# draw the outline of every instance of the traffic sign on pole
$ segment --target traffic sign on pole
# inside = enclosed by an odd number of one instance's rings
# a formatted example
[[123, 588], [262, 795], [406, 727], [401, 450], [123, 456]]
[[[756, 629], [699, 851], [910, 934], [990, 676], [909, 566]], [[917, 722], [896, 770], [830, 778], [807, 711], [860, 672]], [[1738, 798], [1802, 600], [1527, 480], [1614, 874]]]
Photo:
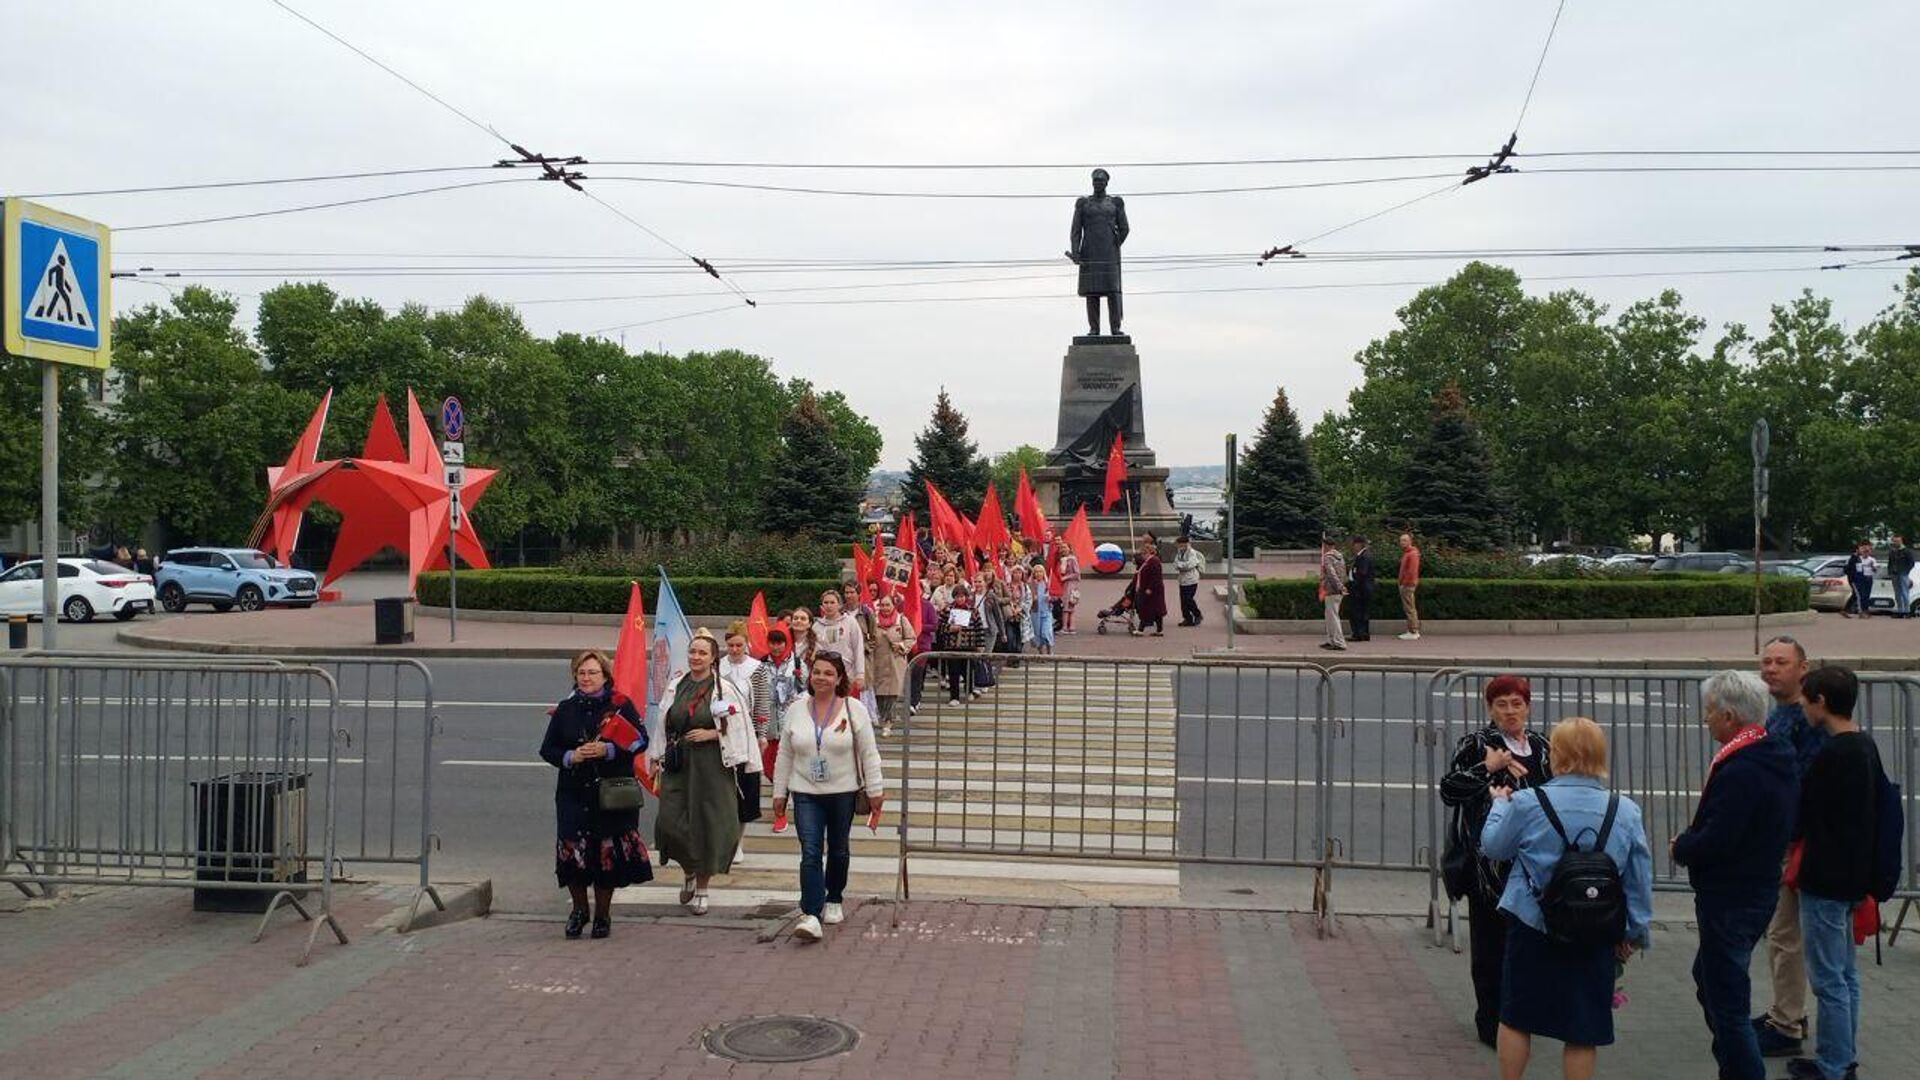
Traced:
[[107, 226], [19, 199], [9, 199], [5, 204], [3, 245], [4, 343], [6, 352], [16, 356], [99, 369], [108, 368], [111, 356], [111, 293], [110, 234]]
[[442, 444], [442, 454], [444, 465], [464, 465], [464, 443], [456, 440], [445, 440]]
[[461, 441], [464, 437], [464, 411], [460, 399], [451, 395], [443, 400], [440, 416], [443, 438], [452, 441]]

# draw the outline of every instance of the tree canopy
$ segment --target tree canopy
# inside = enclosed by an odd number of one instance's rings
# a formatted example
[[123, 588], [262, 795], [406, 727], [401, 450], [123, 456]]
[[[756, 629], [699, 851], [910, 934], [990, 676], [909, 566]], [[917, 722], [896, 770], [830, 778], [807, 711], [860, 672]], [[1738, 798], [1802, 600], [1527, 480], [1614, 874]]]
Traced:
[[1242, 454], [1237, 473], [1235, 497], [1235, 536], [1238, 555], [1250, 555], [1255, 547], [1314, 547], [1328, 523], [1329, 497], [1302, 437], [1300, 423], [1283, 388], [1278, 390], [1264, 417], [1260, 432]]
[[[567, 333], [547, 340], [530, 334], [514, 309], [477, 296], [455, 311], [408, 305], [396, 311], [339, 295], [322, 283], [279, 285], [261, 296], [253, 335], [238, 325], [235, 300], [197, 287], [117, 317], [113, 371], [120, 399], [108, 410], [88, 409], [82, 380], [69, 379], [72, 408], [63, 411], [64, 434], [84, 439], [63, 463], [69, 523], [103, 524], [123, 538], [157, 522], [170, 542], [242, 543], [265, 501], [265, 467], [281, 462], [328, 387], [335, 390], [322, 456], [358, 455], [377, 399], [384, 394], [400, 423], [409, 387], [430, 416], [441, 397], [456, 393], [467, 407], [467, 460], [502, 471], [472, 515], [500, 559], [511, 560], [522, 544], [539, 549], [683, 536], [713, 537], [756, 529], [797, 410], [827, 427], [837, 479], [826, 487], [846, 521], [855, 521], [863, 479], [881, 455], [881, 434], [836, 391], [818, 391], [804, 379], [780, 380], [763, 358], [732, 350], [684, 355], [630, 354], [614, 342]], [[0, 396], [21, 405], [0, 415], [0, 513], [22, 521], [37, 507], [37, 381], [27, 364], [0, 365]]]
[[1749, 427], [1765, 416], [1773, 433], [1769, 546], [1835, 549], [1879, 530], [1911, 534], [1920, 518], [1920, 475], [1905, 463], [1920, 461], [1920, 270], [1906, 274], [1891, 305], [1853, 332], [1834, 320], [1830, 302], [1807, 292], [1772, 308], [1763, 331], [1731, 324], [1715, 340], [1672, 290], [1627, 306], [1616, 315], [1577, 290], [1529, 296], [1513, 270], [1475, 262], [1442, 284], [1423, 290], [1398, 312], [1398, 325], [1355, 356], [1364, 376], [1343, 411], [1324, 416], [1309, 436], [1314, 461], [1332, 488], [1335, 520], [1361, 525], [1391, 521], [1415, 450], [1429, 434], [1431, 403], [1451, 384], [1486, 445], [1493, 490], [1505, 496], [1515, 539], [1623, 544], [1636, 535], [1678, 534], [1716, 547], [1751, 542]]
[[930, 480], [954, 506], [964, 512], [976, 511], [983, 500], [990, 475], [989, 463], [979, 452], [976, 443], [968, 437], [968, 421], [953, 404], [943, 387], [939, 392], [928, 426], [915, 438], [916, 454], [910, 461], [902, 496], [907, 509], [915, 513], [921, 521], [927, 520], [928, 500], [925, 485]]

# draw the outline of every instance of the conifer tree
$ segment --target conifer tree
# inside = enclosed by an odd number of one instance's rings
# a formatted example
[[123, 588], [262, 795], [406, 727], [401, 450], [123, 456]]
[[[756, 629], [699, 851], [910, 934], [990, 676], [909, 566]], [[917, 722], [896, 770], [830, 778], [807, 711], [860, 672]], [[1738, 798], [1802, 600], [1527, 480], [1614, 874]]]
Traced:
[[811, 391], [802, 393], [781, 423], [781, 437], [762, 505], [763, 528], [772, 533], [809, 534], [821, 540], [851, 540], [859, 534], [859, 505], [865, 486], [847, 452], [835, 442], [833, 424]]
[[1392, 515], [1429, 544], [1471, 550], [1491, 550], [1506, 539], [1506, 514], [1494, 482], [1494, 471], [1486, 443], [1469, 413], [1460, 387], [1450, 383], [1436, 396], [1428, 430], [1415, 445], [1400, 479], [1391, 507]]
[[1241, 456], [1235, 496], [1235, 530], [1238, 555], [1250, 555], [1254, 547], [1316, 547], [1329, 515], [1329, 496], [1308, 454], [1297, 417], [1282, 387], [1267, 412], [1256, 440]]
[[926, 481], [931, 481], [956, 508], [968, 514], [976, 511], [984, 497], [990, 473], [989, 462], [978, 451], [977, 444], [968, 438], [968, 421], [953, 405], [943, 387], [938, 395], [929, 425], [915, 438], [916, 454], [910, 461], [902, 492], [903, 502], [923, 523], [927, 521]]

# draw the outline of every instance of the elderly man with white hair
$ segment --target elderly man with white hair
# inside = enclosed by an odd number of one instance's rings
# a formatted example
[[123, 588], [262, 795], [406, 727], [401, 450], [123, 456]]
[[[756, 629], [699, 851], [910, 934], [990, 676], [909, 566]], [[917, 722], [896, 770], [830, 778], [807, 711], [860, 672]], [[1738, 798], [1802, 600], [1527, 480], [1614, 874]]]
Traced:
[[1757, 1031], [1750, 1021], [1750, 957], [1773, 917], [1785, 851], [1791, 836], [1800, 780], [1791, 741], [1768, 734], [1765, 723], [1772, 702], [1767, 686], [1752, 673], [1725, 670], [1708, 678], [1702, 688], [1703, 721], [1718, 749], [1711, 762], [1691, 825], [1671, 842], [1673, 860], [1686, 867], [1693, 890], [1700, 942], [1692, 972], [1712, 1040], [1712, 1049], [1723, 1080], [1764, 1080], [1765, 1072]]

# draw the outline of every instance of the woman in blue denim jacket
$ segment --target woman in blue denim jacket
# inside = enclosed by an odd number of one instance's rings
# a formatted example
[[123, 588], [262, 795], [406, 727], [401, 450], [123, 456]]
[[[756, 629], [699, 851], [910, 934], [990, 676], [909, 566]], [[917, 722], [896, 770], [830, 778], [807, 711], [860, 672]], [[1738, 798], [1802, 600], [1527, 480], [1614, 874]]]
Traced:
[[1544, 789], [1569, 836], [1589, 848], [1601, 828], [1609, 799], [1607, 739], [1598, 724], [1587, 718], [1568, 718], [1553, 727], [1549, 746], [1556, 776], [1541, 789], [1499, 790], [1482, 831], [1481, 845], [1485, 857], [1514, 861], [1499, 905], [1510, 921], [1504, 968], [1498, 1049], [1501, 1080], [1517, 1080], [1525, 1073], [1533, 1034], [1564, 1041], [1563, 1074], [1569, 1080], [1586, 1080], [1594, 1074], [1598, 1046], [1613, 1043], [1612, 995], [1616, 963], [1648, 943], [1652, 894], [1652, 861], [1640, 807], [1623, 795], [1604, 849], [1620, 872], [1627, 902], [1626, 939], [1617, 945], [1564, 944], [1548, 937], [1540, 898], [1566, 847], [1540, 807], [1539, 791]]

